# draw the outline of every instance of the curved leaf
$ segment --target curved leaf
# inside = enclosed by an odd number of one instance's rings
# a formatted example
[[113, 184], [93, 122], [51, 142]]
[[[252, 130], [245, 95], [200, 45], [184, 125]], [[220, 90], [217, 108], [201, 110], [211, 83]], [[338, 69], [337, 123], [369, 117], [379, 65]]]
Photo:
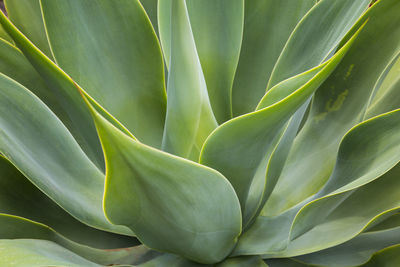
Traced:
[[87, 157], [65, 127], [49, 109], [35, 96], [22, 86], [0, 73], [0, 151], [7, 158], [27, 177], [53, 200], [77, 219], [95, 228], [126, 234], [131, 234], [129, 229], [111, 225], [104, 216], [102, 206], [102, 199], [104, 187], [104, 175]]
[[[333, 169], [341, 139], [348, 130], [362, 120], [371, 92], [381, 72], [400, 50], [400, 19], [397, 15], [400, 11], [400, 2], [391, 0], [379, 1], [370, 8], [359, 21], [352, 30], [351, 34], [368, 20], [364, 30], [359, 36], [347, 55], [333, 73], [315, 94], [307, 121], [297, 136], [290, 152], [285, 166], [274, 190], [264, 208], [262, 214], [266, 216], [275, 216], [294, 206], [316, 192], [325, 184]], [[366, 53], [369, 55], [367, 65], [364, 61]], [[395, 33], [392, 29], [397, 29]]]
[[92, 109], [93, 115], [105, 153], [106, 163], [106, 184], [104, 202], [104, 208], [108, 218], [115, 224], [125, 225], [130, 227], [141, 241], [147, 246], [162, 251], [178, 254], [201, 263], [212, 263], [220, 261], [228, 255], [233, 248], [241, 231], [241, 216], [239, 203], [232, 187], [226, 179], [218, 172], [190, 161], [168, 154], [145, 145], [125, 135]]
[[145, 143], [155, 147], [160, 147], [163, 133], [166, 103], [164, 81], [164, 73], [161, 52], [155, 33], [147, 16], [138, 0], [121, 0], [116, 4], [108, 0], [83, 1], [41, 0], [42, 9], [51, 48], [57, 63], [65, 72], [102, 106], [113, 115], [133, 133], [139, 139]]
[[304, 263], [322, 266], [337, 267], [358, 266], [368, 262], [375, 253], [385, 248], [393, 245], [400, 244], [400, 227], [376, 232], [362, 234], [347, 242], [335, 247], [318, 252], [295, 258]]
[[221, 123], [232, 118], [232, 88], [233, 80], [238, 62], [242, 40], [244, 13], [244, 0], [222, 0], [218, 1], [212, 0], [204, 0], [200, 1], [187, 1], [187, 5], [191, 26], [204, 75], [212, 108], [217, 120]]
[[24, 240], [0, 240], [0, 265], [12, 267], [29, 267], [56, 266], [87, 267], [100, 267], [101, 265], [96, 264], [85, 259], [52, 242], [41, 240], [33, 240], [28, 239]]
[[[312, 94], [329, 75], [340, 61], [351, 44], [351, 42], [336, 54], [311, 80], [299, 87], [292, 87], [298, 84], [286, 80], [282, 86], [290, 86], [293, 93], [275, 104], [255, 112], [244, 115], [229, 121], [222, 125], [213, 132], [207, 140], [202, 150], [200, 162], [217, 170], [227, 177], [235, 189], [242, 206], [242, 210], [245, 210], [245, 205], [251, 185], [256, 178], [261, 175], [261, 179], [265, 179], [265, 170], [268, 159], [277, 141], [276, 139], [286, 122], [295, 112]], [[301, 74], [300, 79], [303, 81]]]
[[158, 35], [158, 27], [157, 12], [158, 0], [140, 0], [140, 2], [145, 10], [151, 22], [155, 33]]
[[388, 267], [395, 267], [399, 265], [400, 265], [400, 256], [399, 258], [400, 252], [400, 245], [396, 245], [385, 249], [375, 254], [369, 262], [362, 266], [365, 267], [373, 267], [377, 266]]
[[0, 240], [11, 239], [15, 240], [28, 239], [34, 239], [37, 241], [42, 241], [44, 240], [56, 243], [68, 250], [79, 255], [92, 262], [105, 265], [118, 263], [122, 264], [131, 263], [139, 263], [156, 257], [159, 253], [150, 250], [142, 246], [138, 246], [119, 249], [97, 249], [71, 241], [49, 227], [43, 224], [20, 217], [6, 214], [0, 213]]
[[[31, 183], [9, 162], [4, 157], [0, 156], [0, 212], [23, 217], [32, 220], [45, 224], [53, 228], [61, 234], [76, 242], [97, 248], [112, 248], [129, 247], [138, 244], [137, 240], [133, 238], [100, 231], [85, 225], [74, 218], [56, 204]], [[0, 228], [6, 228], [3, 224]], [[10, 231], [12, 235], [15, 231]]]
[[261, 257], [257, 256], [243, 256], [245, 257], [229, 258], [225, 260], [221, 263], [216, 265], [216, 267], [268, 267], [268, 265], [263, 261]]
[[368, 6], [371, 0], [357, 0], [353, 1], [341, 0], [323, 0], [318, 2], [300, 22], [294, 30], [278, 59], [271, 74], [268, 84], [268, 89], [282, 81], [303, 72], [320, 64], [335, 51], [339, 43]]
[[296, 1], [286, 0], [274, 1], [276, 0], [264, 0], [262, 1], [245, 1], [243, 38], [239, 61], [234, 80], [232, 91], [233, 111], [233, 115], [236, 116], [253, 111], [260, 100], [265, 93], [267, 87], [267, 83], [274, 65], [291, 33], [299, 21], [310, 8], [315, 4], [316, 0], [300, 0]]
[[[104, 169], [104, 161], [99, 141], [97, 137], [95, 127], [89, 112], [86, 106], [76, 88], [77, 85], [60, 69], [28, 40], [7, 18], [1, 11], [0, 13], [0, 22], [7, 32], [12, 38], [33, 66], [43, 78], [43, 79], [49, 87], [41, 89], [42, 97], [56, 101], [57, 105], [50, 105], [57, 115], [71, 132], [74, 137], [92, 161], [100, 168]], [[49, 105], [49, 100], [45, 102]]]
[[40, 4], [40, 0], [4, 0], [5, 4], [8, 15], [9, 18], [16, 27], [22, 31], [25, 36], [29, 39], [44, 53], [50, 58], [52, 59], [52, 53], [48, 41], [45, 28], [43, 21], [41, 9]]
[[[162, 148], [163, 150], [182, 157], [197, 160], [201, 146], [209, 134], [217, 125], [209, 100], [205, 81], [196, 48], [188, 16], [185, 0], [172, 0], [169, 6], [164, 6], [165, 10], [163, 12], [171, 11], [171, 28], [169, 33], [161, 32], [164, 37], [171, 43], [168, 82], [167, 89], [168, 97], [166, 121], [165, 125]], [[160, 20], [160, 31], [162, 25]], [[166, 50], [163, 45], [164, 54]], [[168, 33], [171, 36], [165, 37]]]
[[382, 75], [380, 80], [378, 81], [377, 88], [374, 89], [374, 94], [371, 102], [366, 112], [365, 117], [368, 118], [387, 112], [400, 107], [400, 99], [399, 95], [400, 91], [400, 52], [387, 67]]

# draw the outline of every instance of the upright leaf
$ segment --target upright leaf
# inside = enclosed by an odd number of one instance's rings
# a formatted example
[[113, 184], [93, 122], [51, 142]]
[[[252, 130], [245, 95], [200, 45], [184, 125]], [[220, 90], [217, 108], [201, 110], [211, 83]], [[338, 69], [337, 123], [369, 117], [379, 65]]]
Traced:
[[161, 52], [155, 33], [145, 12], [138, 0], [121, 0], [116, 4], [108, 0], [83, 1], [41, 0], [43, 13], [50, 44], [57, 64], [65, 71], [97, 101], [107, 110], [111, 113], [142, 141], [155, 147], [160, 147], [163, 133], [166, 101], [164, 83], [164, 73]]
[[243, 38], [238, 65], [232, 89], [233, 115], [236, 116], [253, 111], [266, 91], [267, 83], [274, 65], [291, 33], [297, 24], [307, 11], [315, 4], [316, 0], [300, 0], [296, 1], [286, 0], [274, 1], [276, 0], [264, 0], [262, 1], [245, 1]]
[[40, 0], [5, 0], [5, 4], [8, 16], [15, 26], [22, 31], [25, 36], [29, 39], [44, 53], [50, 58], [52, 58], [52, 53], [48, 41], [45, 27], [43, 21], [41, 9], [40, 4]]
[[218, 1], [212, 0], [203, 0], [201, 1], [187, 1], [189, 16], [198, 53], [206, 82], [212, 108], [217, 120], [221, 123], [232, 118], [232, 85], [238, 62], [242, 40], [244, 13], [244, 0], [222, 0]]
[[351, 28], [368, 6], [371, 0], [357, 0], [353, 1], [341, 0], [323, 0], [318, 2], [303, 19], [299, 23], [293, 32], [285, 46], [275, 65], [268, 83], [268, 89], [280, 82], [288, 78], [303, 72], [320, 64], [334, 52], [342, 39]]
[[[164, 12], [171, 11], [171, 26], [170, 33], [161, 32], [161, 36], [164, 36], [170, 43], [170, 52], [169, 73], [167, 89], [168, 97], [167, 111], [162, 148], [163, 150], [179, 156], [192, 159], [197, 160], [202, 145], [209, 134], [217, 125], [209, 100], [207, 89], [190, 24], [185, 0], [172, 0]], [[162, 30], [161, 25], [162, 21], [160, 21], [160, 30]], [[167, 51], [163, 45], [164, 53]]]
[[[362, 120], [371, 93], [380, 74], [400, 49], [400, 19], [397, 15], [400, 11], [400, 2], [392, 0], [384, 0], [377, 3], [370, 8], [357, 23], [347, 36], [351, 36], [358, 27], [367, 21], [365, 28], [347, 55], [336, 70], [315, 94], [308, 118], [305, 124], [295, 140], [280, 178], [264, 209], [263, 214], [267, 216], [273, 216], [281, 213], [315, 193], [323, 186], [329, 177], [334, 166], [340, 141], [347, 131]], [[365, 64], [365, 55], [369, 55], [367, 64]]]

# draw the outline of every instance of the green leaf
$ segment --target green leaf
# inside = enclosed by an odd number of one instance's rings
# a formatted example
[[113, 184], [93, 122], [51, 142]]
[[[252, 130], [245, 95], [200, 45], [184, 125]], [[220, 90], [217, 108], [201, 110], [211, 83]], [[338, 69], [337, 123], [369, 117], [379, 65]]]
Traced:
[[400, 245], [396, 245], [385, 249], [375, 254], [369, 262], [362, 266], [365, 267], [373, 267], [377, 266], [388, 267], [395, 267], [400, 265], [400, 256], [399, 258], [400, 252]]
[[149, 261], [142, 264], [138, 265], [138, 267], [166, 267], [164, 266], [173, 267], [202, 267], [211, 266], [209, 265], [199, 264], [186, 259], [176, 255], [170, 254], [165, 254], [161, 256]]
[[293, 32], [279, 57], [270, 77], [267, 88], [271, 88], [280, 82], [316, 66], [320, 64], [334, 52], [342, 39], [365, 10], [370, 2], [370, 0], [357, 0], [353, 1], [341, 0], [322, 0], [312, 8], [308, 14], [301, 20]]
[[125, 135], [92, 109], [93, 115], [105, 153], [106, 163], [106, 181], [104, 203], [104, 208], [108, 218], [115, 224], [128, 226], [146, 246], [158, 250], [178, 254], [201, 263], [212, 263], [220, 261], [228, 255], [233, 248], [241, 231], [241, 216], [239, 202], [231, 185], [221, 174], [211, 169], [150, 147], [135, 140]]
[[284, 258], [280, 259], [270, 259], [266, 260], [267, 263], [269, 267], [309, 267], [309, 266], [296, 261], [296, 260], [289, 258], [286, 259]]
[[286, 0], [274, 1], [276, 0], [264, 0], [262, 1], [245, 1], [245, 8], [243, 38], [239, 61], [232, 89], [233, 115], [236, 116], [253, 111], [260, 100], [265, 93], [267, 87], [267, 83], [274, 65], [291, 33], [299, 21], [310, 8], [317, 2], [313, 0], [300, 0], [296, 1]]
[[[7, 160], [0, 155], [0, 212], [19, 216], [45, 224], [53, 228], [61, 234], [74, 241], [82, 244], [97, 248], [105, 248], [109, 249], [113, 248], [128, 247], [138, 244], [137, 240], [133, 238], [125, 236], [117, 235], [97, 230], [81, 223], [70, 215], [44, 194], [25, 177]], [[3, 224], [0, 228], [6, 228]], [[9, 230], [11, 235], [14, 231]], [[17, 238], [14, 236], [11, 238]], [[27, 238], [27, 236], [22, 237]]]
[[54, 266], [88, 267], [100, 267], [101, 265], [96, 264], [85, 259], [75, 254], [52, 242], [41, 240], [31, 240], [27, 239], [25, 240], [0, 240], [0, 265], [12, 267], [31, 267]]
[[159, 43], [150, 22], [138, 0], [122, 0], [116, 5], [110, 0], [83, 1], [41, 0], [44, 18], [51, 48], [57, 63], [76, 82], [103, 107], [112, 114], [133, 133], [137, 138], [145, 143], [155, 147], [160, 147], [163, 133], [166, 103], [163, 63]]
[[145, 10], [151, 22], [155, 33], [158, 35], [158, 27], [157, 12], [158, 0], [140, 0], [140, 2]]
[[221, 263], [216, 265], [216, 267], [268, 267], [268, 265], [263, 261], [261, 257], [257, 256], [243, 256], [245, 257], [229, 258], [225, 260]]
[[7, 34], [7, 33], [1, 25], [0, 26], [0, 39], [3, 39], [0, 41], [6, 41], [10, 43], [11, 45], [13, 42], [12, 38]]
[[[274, 190], [261, 213], [266, 216], [275, 216], [296, 205], [318, 191], [325, 183], [333, 170], [340, 142], [345, 133], [352, 127], [362, 120], [370, 95], [379, 76], [391, 60], [400, 51], [400, 20], [397, 14], [400, 12], [400, 2], [391, 0], [385, 0], [377, 3], [367, 11], [347, 36], [351, 36], [357, 28], [368, 20], [364, 30], [333, 74], [327, 79], [315, 95], [307, 121], [297, 136], [290, 152], [285, 166]], [[365, 55], [368, 55], [368, 64], [364, 64]], [[394, 33], [392, 29], [399, 30]]]
[[[0, 22], [30, 62], [43, 78], [48, 87], [36, 91], [43, 93], [39, 96], [43, 97], [47, 104], [51, 103], [56, 105], [50, 105], [52, 109], [62, 121], [89, 157], [99, 168], [104, 169], [104, 161], [99, 140], [98, 140], [95, 127], [89, 112], [86, 106], [78, 92], [76, 83], [39, 50], [12, 24], [2, 12], [0, 12]], [[33, 74], [27, 74], [28, 78]], [[36, 88], [34, 85], [28, 87]], [[50, 99], [55, 102], [46, 101]]]
[[365, 114], [365, 118], [370, 118], [377, 115], [393, 110], [400, 107], [400, 100], [399, 96], [400, 90], [400, 52], [390, 63], [382, 74], [374, 90], [374, 94], [371, 102]]
[[[18, 240], [25, 239], [45, 240], [56, 243], [72, 252], [77, 254], [86, 259], [96, 263], [105, 265], [118, 263], [122, 264], [131, 263], [138, 263], [152, 259], [154, 257], [158, 256], [159, 253], [150, 250], [142, 246], [129, 247], [125, 247], [121, 249], [98, 249], [77, 243], [68, 239], [51, 228], [43, 224], [20, 217], [6, 214], [0, 213], [0, 236], [1, 240], [10, 239]], [[86, 234], [83, 231], [82, 234]]]
[[[169, 6], [164, 6], [165, 10], [162, 12], [171, 12], [171, 28], [169, 33], [162, 32], [162, 20], [159, 21], [162, 38], [166, 38], [171, 45], [169, 59], [169, 73], [167, 89], [168, 97], [167, 112], [163, 140], [162, 149], [173, 154], [190, 159], [197, 160], [202, 145], [210, 132], [216, 128], [217, 123], [213, 114], [208, 96], [206, 85], [197, 52], [188, 16], [185, 0], [172, 0]], [[168, 51], [163, 44], [164, 54]]]
[[[394, 198], [386, 188], [391, 183], [383, 177], [379, 178], [400, 161], [400, 137], [398, 133], [400, 129], [400, 109], [372, 119], [360, 124], [354, 128], [346, 135], [341, 144], [335, 168], [325, 187], [314, 196], [312, 201], [303, 207], [296, 216], [291, 229], [290, 238], [301, 243], [302, 235], [307, 237], [306, 231], [314, 232], [310, 235], [316, 234], [313, 230], [318, 231], [325, 229], [324, 241], [316, 242], [318, 249], [331, 246], [351, 238], [362, 227], [373, 218], [386, 210], [393, 209], [399, 204], [399, 200]], [[371, 182], [379, 177], [374, 187], [376, 192], [386, 192], [386, 196], [380, 196], [379, 200], [366, 198], [365, 192], [372, 186]], [[351, 225], [344, 231], [337, 226], [344, 227], [338, 222], [338, 217], [349, 212], [353, 213], [346, 218], [340, 217], [344, 222], [350, 223], [353, 218]], [[394, 168], [386, 176], [398, 176], [398, 168]], [[301, 249], [297, 243], [297, 250], [307, 250], [303, 243]], [[316, 249], [316, 245], [310, 245], [311, 249]], [[388, 183], [383, 185], [382, 179]], [[357, 187], [361, 189], [354, 192]], [[343, 203], [348, 203], [345, 207]]]
[[45, 27], [43, 21], [40, 3], [40, 0], [4, 0], [5, 4], [8, 15], [9, 18], [16, 27], [44, 53], [50, 58], [52, 59], [52, 53], [48, 41]]
[[200, 1], [187, 1], [187, 6], [191, 25], [199, 57], [203, 71], [210, 99], [211, 105], [217, 120], [221, 123], [232, 118], [232, 86], [235, 73], [238, 62], [242, 40], [244, 13], [244, 0], [222, 0], [218, 1], [212, 0], [204, 0]]
[[[395, 245], [400, 243], [400, 228], [398, 224], [398, 227], [381, 231], [361, 234], [353, 239], [338, 246], [334, 247], [318, 252], [298, 257], [296, 259], [304, 263], [322, 266], [337, 267], [358, 266], [368, 262], [370, 260], [374, 253], [387, 247]], [[376, 266], [382, 266], [381, 264]]]
[[[221, 172], [232, 184], [238, 196], [242, 206], [242, 211], [245, 210], [245, 204], [253, 181], [257, 180], [257, 176], [261, 176], [261, 179], [265, 179], [265, 171], [268, 159], [276, 144], [279, 133], [285, 124], [295, 112], [312, 94], [330, 74], [345, 54], [351, 43], [350, 42], [318, 72], [313, 76], [311, 80], [299, 87], [297, 83], [291, 80], [283, 82], [281, 86], [285, 87], [289, 86], [292, 93], [285, 98], [275, 104], [251, 113], [238, 117], [223, 124], [212, 133], [203, 147], [200, 160], [202, 164], [209, 166]], [[308, 74], [308, 72], [300, 76], [301, 81], [304, 81], [303, 76]]]
[[118, 233], [131, 234], [130, 230], [126, 228], [112, 225], [107, 221], [103, 213], [102, 200], [104, 185], [104, 175], [87, 157], [62, 123], [39, 99], [22, 86], [0, 73], [0, 152], [14, 164], [24, 175], [53, 200], [77, 219], [93, 227]]
[[[399, 181], [397, 178], [400, 165], [390, 169], [399, 162], [400, 137], [398, 133], [400, 129], [400, 109], [372, 119], [357, 126], [345, 136], [341, 144], [337, 164], [330, 180], [324, 189], [310, 199], [307, 200], [308, 204], [301, 203], [281, 215], [271, 218], [260, 216], [252, 227], [242, 235], [233, 255], [268, 254], [264, 257], [290, 257], [310, 253], [338, 245], [349, 240], [357, 235], [374, 220], [392, 210], [398, 209], [400, 204], [397, 191]], [[371, 198], [371, 195], [378, 195], [380, 198]]]

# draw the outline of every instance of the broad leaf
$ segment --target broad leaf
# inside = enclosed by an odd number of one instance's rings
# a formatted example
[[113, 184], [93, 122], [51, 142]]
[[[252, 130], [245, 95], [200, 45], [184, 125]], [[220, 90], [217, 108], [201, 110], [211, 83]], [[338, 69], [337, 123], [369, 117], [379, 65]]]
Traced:
[[[40, 95], [52, 109], [62, 121], [92, 161], [100, 168], [104, 169], [104, 162], [100, 144], [98, 138], [96, 138], [96, 132], [94, 124], [87, 108], [78, 92], [76, 83], [39, 50], [12, 24], [2, 12], [0, 12], [0, 22], [5, 29], [33, 66], [39, 73], [48, 86], [47, 88], [42, 87], [39, 91], [43, 94]], [[35, 74], [27, 74], [28, 77]], [[33, 86], [28, 87], [37, 88]], [[56, 104], [52, 103], [53, 100]]]
[[106, 180], [104, 204], [104, 208], [108, 218], [115, 224], [128, 226], [146, 246], [158, 250], [178, 254], [201, 263], [212, 263], [220, 261], [228, 255], [233, 248], [241, 231], [241, 216], [239, 202], [231, 185], [221, 174], [211, 169], [147, 146], [127, 136], [116, 128], [92, 109], [93, 115], [105, 153], [106, 163]]
[[85, 259], [52, 242], [42, 240], [22, 239], [20, 240], [0, 240], [0, 265], [12, 267], [29, 267], [56, 266], [85, 267], [100, 267], [101, 265], [96, 264]]
[[[290, 257], [314, 252], [340, 244], [356, 236], [375, 219], [392, 210], [398, 209], [400, 203], [396, 191], [399, 183], [398, 176], [399, 165], [392, 169], [400, 160], [399, 150], [400, 138], [397, 134], [400, 130], [400, 109], [360, 124], [347, 134], [341, 144], [337, 165], [326, 187], [308, 201], [314, 200], [302, 207], [305, 204], [299, 204], [281, 215], [269, 218], [262, 216], [257, 219], [252, 227], [242, 235], [233, 255], [264, 254], [266, 258], [271, 257]], [[379, 195], [379, 198], [371, 198], [371, 195]]]
[[313, 265], [335, 267], [358, 266], [368, 262], [374, 253], [393, 245], [400, 244], [400, 227], [398, 227], [381, 231], [361, 234], [353, 239], [338, 246], [318, 252], [298, 257], [296, 259], [302, 262]]
[[[118, 263], [122, 264], [131, 263], [139, 263], [150, 260], [155, 257], [157, 257], [159, 253], [150, 250], [142, 246], [138, 246], [119, 249], [97, 249], [71, 241], [51, 228], [43, 224], [20, 217], [6, 214], [0, 213], [0, 236], [1, 240], [10, 239], [17, 240], [26, 239], [45, 240], [56, 243], [72, 252], [77, 254], [86, 259], [96, 263], [105, 265]], [[83, 231], [82, 234], [86, 234]]]
[[[380, 74], [400, 49], [400, 19], [397, 15], [400, 11], [400, 2], [392, 0], [385, 0], [377, 3], [369, 9], [357, 23], [351, 33], [349, 33], [347, 39], [368, 19], [365, 28], [335, 72], [327, 79], [315, 95], [307, 121], [296, 138], [278, 182], [262, 213], [267, 216], [275, 216], [294, 206], [319, 190], [325, 183], [329, 177], [334, 166], [340, 141], [347, 131], [362, 120], [371, 93]], [[366, 53], [369, 55], [367, 65], [364, 61]], [[392, 28], [398, 31], [393, 33]]]
[[232, 89], [233, 115], [236, 116], [253, 111], [262, 97], [265, 93], [271, 72], [285, 44], [294, 28], [307, 11], [315, 4], [316, 0], [299, 0], [295, 1], [289, 0], [265, 0], [261, 1], [245, 1], [244, 26], [242, 44], [239, 61]]
[[[200, 162], [217, 170], [227, 177], [235, 189], [242, 206], [242, 210], [245, 210], [245, 205], [251, 185], [258, 178], [255, 176], [260, 176], [265, 179], [265, 171], [268, 158], [272, 152], [277, 140], [273, 140], [279, 137], [279, 133], [286, 122], [295, 112], [311, 95], [329, 75], [340, 61], [352, 43], [350, 41], [337, 55], [307, 82], [299, 87], [293, 87], [297, 84], [290, 81], [282, 83], [283, 87], [288, 86], [293, 93], [275, 104], [251, 113], [241, 116], [229, 121], [222, 125], [210, 135], [203, 147]], [[303, 81], [302, 74], [299, 78]]]
[[[136, 239], [130, 237], [112, 234], [94, 229], [83, 224], [74, 218], [60, 207], [36, 187], [25, 177], [7, 160], [0, 155], [0, 212], [23, 217], [44, 224], [51, 227], [61, 234], [74, 241], [82, 244], [97, 248], [105, 248], [109, 249], [134, 246], [138, 243]], [[9, 238], [17, 238], [14, 234], [15, 230], [8, 229]], [[3, 223], [0, 228], [3, 229], [7, 228]], [[25, 234], [31, 234], [27, 230]], [[30, 236], [21, 236], [27, 238]], [[5, 236], [0, 237], [5, 239]]]
[[22, 86], [0, 73], [0, 152], [14, 164], [24, 175], [53, 200], [77, 219], [95, 228], [126, 234], [131, 234], [129, 229], [112, 225], [107, 221], [103, 213], [102, 200], [104, 185], [104, 175], [87, 157], [62, 123], [39, 99]]
[[318, 65], [331, 56], [342, 39], [365, 10], [370, 2], [370, 0], [355, 0], [351, 1], [343, 0], [323, 0], [318, 2], [304, 18], [300, 21], [287, 42], [275, 65], [268, 83], [268, 89], [280, 82], [305, 71]]
[[83, 1], [41, 0], [42, 9], [50, 44], [57, 64], [76, 82], [103, 107], [111, 113], [139, 139], [145, 143], [160, 148], [164, 125], [166, 98], [164, 84], [164, 73], [161, 52], [157, 39], [150, 22], [138, 0], [121, 0], [116, 4], [108, 0]]

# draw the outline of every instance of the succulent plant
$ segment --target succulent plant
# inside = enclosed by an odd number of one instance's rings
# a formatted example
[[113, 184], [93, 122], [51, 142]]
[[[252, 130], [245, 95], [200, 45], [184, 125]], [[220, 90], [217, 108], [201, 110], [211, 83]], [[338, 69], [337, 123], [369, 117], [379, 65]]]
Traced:
[[0, 266], [107, 266], [112, 265], [149, 267], [234, 266], [400, 266], [400, 0], [381, 0], [371, 5], [371, 0], [120, 0], [6, 0], [7, 15], [0, 16]]

